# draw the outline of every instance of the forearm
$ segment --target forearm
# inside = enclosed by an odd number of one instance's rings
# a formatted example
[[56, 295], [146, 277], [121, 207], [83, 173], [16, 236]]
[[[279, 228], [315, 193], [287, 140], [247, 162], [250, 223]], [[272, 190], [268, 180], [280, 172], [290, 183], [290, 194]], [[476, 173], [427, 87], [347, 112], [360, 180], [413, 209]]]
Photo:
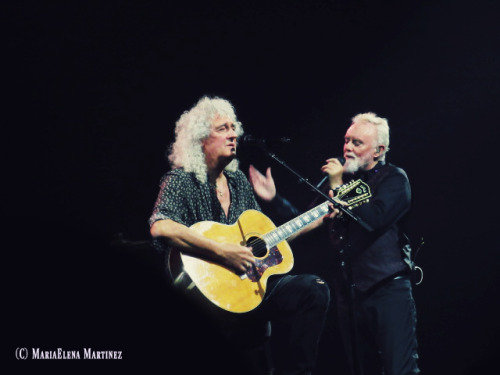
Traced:
[[151, 235], [155, 238], [164, 238], [169, 245], [176, 248], [191, 255], [210, 259], [238, 273], [245, 272], [250, 265], [255, 263], [255, 258], [250, 248], [238, 244], [218, 242], [202, 235], [182, 224], [166, 219], [168, 220], [160, 220], [154, 223], [151, 228]]
[[271, 217], [273, 221], [280, 224], [287, 221], [291, 220], [297, 217], [301, 212], [295, 207], [289, 201], [278, 194], [276, 194], [274, 198], [270, 201], [264, 202], [261, 203], [261, 206], [266, 213]]
[[152, 225], [150, 232], [153, 238], [164, 238], [168, 245], [176, 248], [179, 250], [196, 255], [200, 255], [215, 260], [221, 260], [220, 245], [219, 243], [200, 234], [184, 225], [171, 220], [159, 220]]

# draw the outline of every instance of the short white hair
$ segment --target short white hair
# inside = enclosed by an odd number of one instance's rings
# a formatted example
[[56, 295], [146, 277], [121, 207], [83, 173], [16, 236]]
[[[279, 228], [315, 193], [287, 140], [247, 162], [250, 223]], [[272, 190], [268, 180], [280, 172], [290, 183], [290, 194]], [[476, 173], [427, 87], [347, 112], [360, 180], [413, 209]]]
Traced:
[[385, 160], [385, 154], [389, 151], [390, 137], [390, 130], [387, 119], [378, 116], [372, 112], [365, 113], [361, 113], [357, 115], [352, 118], [352, 123], [361, 124], [370, 124], [374, 125], [376, 130], [377, 136], [377, 145], [384, 145], [385, 147], [384, 153], [379, 157], [379, 160]]

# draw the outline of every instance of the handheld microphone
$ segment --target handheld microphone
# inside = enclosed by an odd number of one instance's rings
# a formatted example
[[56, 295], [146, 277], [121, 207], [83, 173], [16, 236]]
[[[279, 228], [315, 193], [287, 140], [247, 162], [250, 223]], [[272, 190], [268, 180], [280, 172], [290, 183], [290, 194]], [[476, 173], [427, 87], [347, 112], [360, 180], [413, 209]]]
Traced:
[[[325, 183], [325, 182], [329, 177], [329, 175], [327, 173], [323, 178], [317, 185], [316, 187], [318, 188]], [[341, 156], [335, 158], [343, 165], [345, 164], [345, 158]]]

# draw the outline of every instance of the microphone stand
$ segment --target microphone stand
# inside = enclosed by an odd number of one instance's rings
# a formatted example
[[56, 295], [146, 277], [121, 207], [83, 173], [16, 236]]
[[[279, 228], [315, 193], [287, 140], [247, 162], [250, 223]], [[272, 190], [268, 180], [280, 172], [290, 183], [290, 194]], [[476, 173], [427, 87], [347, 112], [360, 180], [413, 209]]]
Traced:
[[332, 203], [334, 207], [341, 211], [368, 231], [371, 232], [374, 230], [360, 218], [342, 205], [338, 202], [334, 200], [327, 195], [319, 189], [321, 183], [315, 186], [309, 182], [309, 180], [303, 177], [289, 166], [285, 162], [281, 160], [272, 152], [267, 149], [264, 144], [261, 143], [260, 146], [265, 153], [280, 164], [298, 177], [300, 181], [305, 183], [315, 191], [322, 196]]

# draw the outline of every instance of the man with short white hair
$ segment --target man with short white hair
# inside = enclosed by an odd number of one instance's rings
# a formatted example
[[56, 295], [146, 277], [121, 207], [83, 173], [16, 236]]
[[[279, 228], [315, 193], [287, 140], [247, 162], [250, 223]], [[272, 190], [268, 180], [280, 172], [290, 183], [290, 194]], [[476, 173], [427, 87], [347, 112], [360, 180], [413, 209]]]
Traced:
[[[371, 112], [355, 115], [344, 137], [343, 154], [345, 165], [337, 158], [329, 158], [320, 170], [328, 176], [330, 197], [334, 188], [359, 178], [370, 187], [372, 196], [368, 202], [352, 209], [353, 213], [374, 230], [370, 231], [345, 215], [340, 215], [315, 222], [300, 233], [302, 235], [320, 227], [328, 227], [334, 261], [333, 267], [334, 305], [338, 310], [339, 325], [353, 375], [406, 375], [420, 373], [417, 365], [416, 312], [410, 276], [413, 265], [410, 255], [411, 250], [404, 234], [404, 223], [410, 210], [411, 196], [409, 180], [404, 170], [384, 161], [389, 148], [389, 128], [387, 120]], [[269, 170], [264, 175], [251, 167], [250, 180], [256, 191], [267, 191], [266, 200], [271, 201], [282, 199], [277, 193]]]
[[370, 375], [374, 374], [395, 375], [418, 374], [419, 370], [417, 365], [416, 312], [410, 277], [412, 265], [409, 245], [404, 234], [404, 223], [410, 210], [411, 192], [408, 178], [404, 170], [384, 161], [389, 148], [389, 128], [387, 120], [369, 112], [354, 116], [344, 138], [343, 155], [345, 159], [344, 165], [333, 157], [320, 169], [329, 176], [330, 189], [360, 178], [370, 186], [372, 196], [369, 202], [353, 209], [354, 213], [373, 229], [371, 233], [353, 220], [336, 218], [330, 222], [329, 231], [335, 259], [334, 284], [340, 326], [352, 371], [357, 375]]

